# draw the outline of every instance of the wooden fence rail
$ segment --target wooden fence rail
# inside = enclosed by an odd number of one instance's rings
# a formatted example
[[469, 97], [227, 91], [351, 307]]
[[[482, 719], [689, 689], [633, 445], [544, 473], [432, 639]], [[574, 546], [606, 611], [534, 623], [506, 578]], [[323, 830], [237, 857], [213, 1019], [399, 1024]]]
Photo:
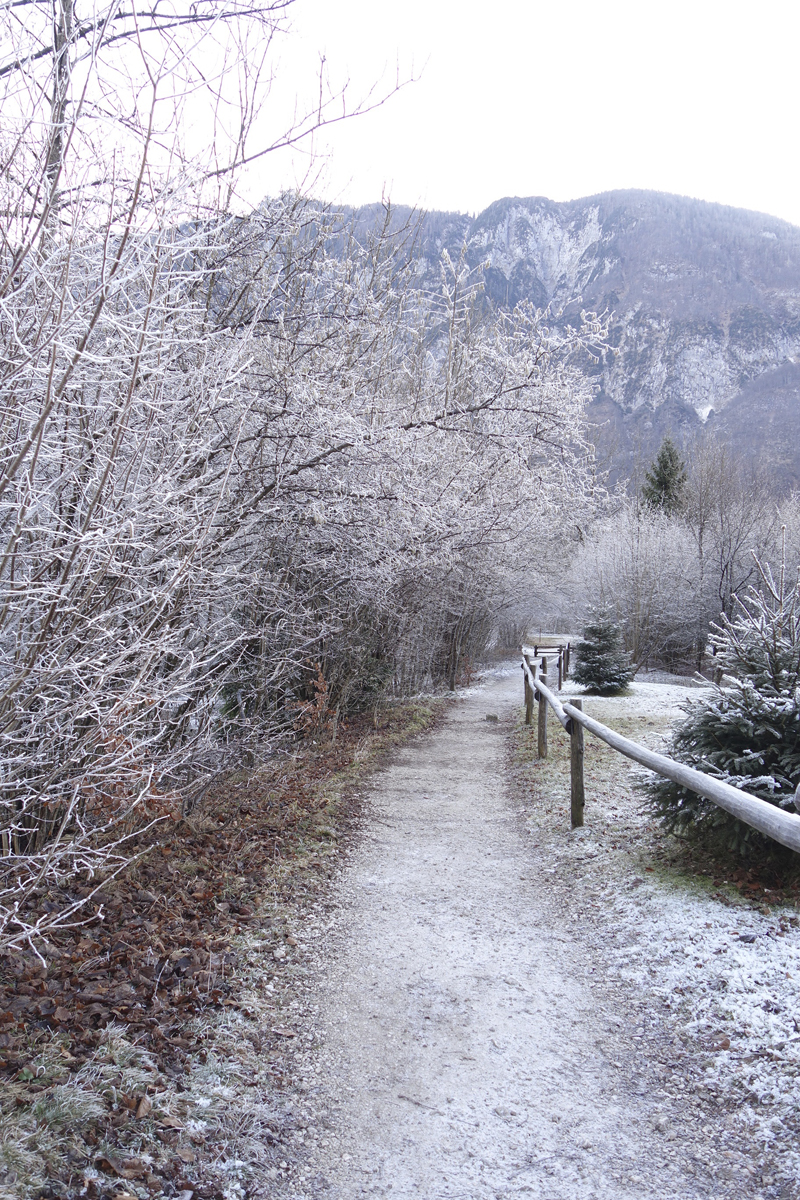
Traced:
[[[583, 824], [584, 790], [583, 765], [583, 729], [587, 730], [617, 751], [643, 766], [703, 796], [744, 822], [794, 851], [800, 852], [800, 815], [790, 813], [711, 776], [648, 749], [622, 736], [583, 712], [581, 699], [575, 699], [562, 703], [544, 683], [540, 671], [528, 648], [523, 648], [522, 664], [527, 698], [529, 689], [532, 696], [539, 701], [539, 757], [547, 757], [546, 733], [542, 755], [542, 710], [545, 710], [544, 727], [546, 731], [546, 710], [550, 706], [571, 738], [571, 819], [573, 828]], [[526, 724], [532, 723], [527, 716], [528, 708], [526, 703]]]

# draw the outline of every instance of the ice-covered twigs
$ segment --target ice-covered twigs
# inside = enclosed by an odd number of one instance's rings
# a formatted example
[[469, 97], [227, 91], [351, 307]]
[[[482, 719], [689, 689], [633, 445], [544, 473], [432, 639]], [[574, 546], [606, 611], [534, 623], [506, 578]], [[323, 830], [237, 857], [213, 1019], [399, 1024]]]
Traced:
[[[73, 21], [73, 4], [0, 11], [0, 95], [5, 139], [0, 147], [0, 756], [0, 944], [18, 942], [19, 928], [4, 916], [41, 881], [60, 889], [120, 846], [120, 837], [159, 818], [178, 819], [230, 763], [252, 769], [291, 743], [337, 736], [341, 718], [445, 678], [455, 689], [509, 595], [508, 577], [531, 547], [556, 542], [559, 510], [593, 505], [582, 414], [591, 389], [577, 362], [603, 338], [597, 318], [559, 327], [529, 307], [493, 315], [480, 302], [481, 270], [444, 256], [438, 288], [418, 290], [412, 231], [387, 205], [363, 220], [291, 193], [249, 206], [237, 192], [238, 170], [251, 155], [276, 147], [252, 120], [266, 105], [269, 55], [283, 25], [284, 0], [258, 5], [200, 0], [176, 5], [167, 25], [151, 14], [143, 25], [130, 3], [101, 6], [89, 22]], [[292, 142], [331, 117], [323, 100], [289, 135]], [[194, 154], [196, 130], [209, 130]]]

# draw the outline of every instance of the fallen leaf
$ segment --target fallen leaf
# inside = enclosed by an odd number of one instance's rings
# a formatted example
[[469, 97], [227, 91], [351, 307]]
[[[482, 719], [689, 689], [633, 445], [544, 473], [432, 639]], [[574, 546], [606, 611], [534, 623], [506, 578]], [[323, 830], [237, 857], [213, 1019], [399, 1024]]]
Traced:
[[164, 1127], [179, 1130], [183, 1130], [183, 1124], [176, 1118], [171, 1116], [167, 1116], [160, 1119], [160, 1124]]
[[152, 1108], [152, 1103], [146, 1095], [141, 1097], [141, 1098], [136, 1109], [136, 1119], [144, 1119], [150, 1112]]
[[110, 1171], [119, 1176], [126, 1179], [134, 1179], [144, 1177], [147, 1173], [147, 1167], [138, 1159], [121, 1159], [114, 1155], [101, 1155], [95, 1161], [95, 1165], [100, 1169], [106, 1172]]
[[143, 1178], [148, 1172], [147, 1166], [140, 1160], [135, 1158], [123, 1160], [121, 1173], [124, 1178], [131, 1179]]
[[284, 1026], [272, 1028], [271, 1032], [281, 1037], [288, 1038], [293, 1038], [297, 1036], [296, 1032], [289, 1028]]
[[182, 1149], [178, 1151], [178, 1155], [183, 1162], [189, 1164], [194, 1163], [195, 1157], [193, 1151], [186, 1149]]

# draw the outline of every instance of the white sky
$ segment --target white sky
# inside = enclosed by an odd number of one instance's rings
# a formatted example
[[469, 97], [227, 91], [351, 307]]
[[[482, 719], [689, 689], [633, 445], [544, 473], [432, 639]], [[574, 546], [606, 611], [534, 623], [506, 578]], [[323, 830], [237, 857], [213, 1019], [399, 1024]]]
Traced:
[[[299, 0], [290, 13], [295, 32], [282, 42], [272, 116], [286, 106], [289, 92], [311, 97], [317, 55], [325, 53], [333, 85], [349, 79], [353, 100], [374, 85], [389, 90], [399, 62], [400, 75], [421, 74], [377, 111], [317, 136], [314, 194], [342, 202], [367, 203], [388, 195], [396, 202], [475, 213], [505, 195], [543, 195], [559, 201], [615, 188], [650, 188], [763, 211], [800, 224], [800, 161], [798, 157], [798, 49], [800, 45], [799, 0], [596, 0], [500, 0], [493, 5], [473, 6], [462, 0]], [[307, 169], [307, 159], [282, 153], [262, 162], [249, 186], [260, 196], [294, 185]]]

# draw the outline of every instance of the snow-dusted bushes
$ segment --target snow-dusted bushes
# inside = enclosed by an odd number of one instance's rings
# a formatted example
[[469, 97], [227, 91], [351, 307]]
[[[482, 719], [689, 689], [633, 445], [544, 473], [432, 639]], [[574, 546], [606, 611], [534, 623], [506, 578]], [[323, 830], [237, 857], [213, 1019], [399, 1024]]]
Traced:
[[626, 648], [636, 669], [649, 660], [661, 662], [683, 661], [691, 654], [698, 604], [698, 578], [690, 534], [681, 523], [662, 511], [643, 507], [636, 500], [624, 502], [616, 513], [597, 525], [577, 556], [572, 571], [576, 598], [590, 608], [603, 608], [622, 628]]
[[[159, 90], [198, 98], [206, 60], [190, 53], [211, 15], [215, 38], [235, 27], [236, 10], [194, 6], [138, 64], [132, 39], [120, 78], [134, 77], [128, 105], [109, 101], [107, 25], [73, 26], [70, 5], [58, 8], [58, 49], [28, 61], [19, 30], [7, 11], [6, 139], [0, 181], [7, 237], [0, 247], [0, 403], [4, 432], [0, 463], [0, 756], [0, 942], [25, 939], [64, 919], [81, 900], [71, 889], [75, 877], [123, 865], [126, 838], [192, 800], [208, 777], [235, 754], [257, 755], [304, 730], [310, 705], [331, 732], [339, 715], [393, 688], [408, 690], [440, 677], [453, 680], [484, 637], [511, 574], [567, 501], [580, 504], [583, 482], [582, 413], [587, 387], [572, 362], [600, 330], [554, 332], [530, 309], [492, 318], [478, 302], [480, 277], [445, 260], [438, 294], [419, 295], [407, 251], [381, 227], [354, 237], [347, 219], [293, 195], [245, 213], [225, 181], [247, 150], [237, 141], [222, 162], [227, 129], [219, 129], [205, 163], [163, 149], [167, 131], [181, 139], [180, 111], [160, 112]], [[63, 888], [35, 917], [23, 916], [18, 906], [32, 891]], [[282, 5], [250, 14], [273, 32]], [[243, 58], [231, 55], [244, 81], [250, 113], [255, 104]], [[124, 136], [107, 119], [108, 108], [129, 113]], [[116, 5], [107, 17], [116, 30], [134, 19]], [[42, 75], [27, 104], [25, 63]]]
[[[680, 481], [680, 503], [658, 505], [656, 484], [650, 485], [650, 502], [643, 504], [635, 498], [620, 501], [613, 512], [586, 532], [583, 546], [574, 563], [570, 591], [580, 614], [607, 605], [623, 627], [626, 647], [637, 666], [648, 663], [683, 671], [708, 669], [709, 626], [723, 614], [732, 615], [736, 598], [755, 578], [754, 552], [760, 561], [775, 564], [781, 560], [779, 504], [763, 476], [733, 457], [724, 445], [712, 441], [696, 444], [688, 454], [688, 474], [684, 479], [681, 461], [672, 447], [661, 484], [667, 488], [670, 462]], [[790, 530], [797, 525], [794, 501], [784, 500], [783, 505]]]

